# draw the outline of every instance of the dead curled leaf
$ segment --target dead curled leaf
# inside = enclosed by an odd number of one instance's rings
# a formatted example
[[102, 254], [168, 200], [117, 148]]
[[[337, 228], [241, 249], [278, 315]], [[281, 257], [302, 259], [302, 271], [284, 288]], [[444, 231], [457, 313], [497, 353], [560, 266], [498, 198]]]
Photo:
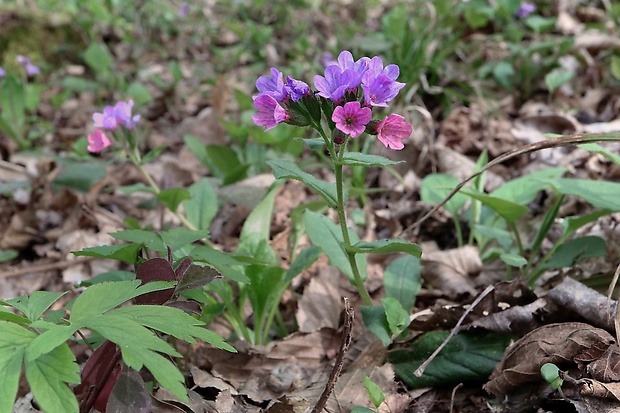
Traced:
[[572, 322], [545, 325], [532, 331], [524, 336], [507, 349], [502, 360], [496, 367], [488, 383], [484, 385], [485, 390], [494, 395], [499, 397], [513, 392], [526, 383], [531, 383], [541, 381], [540, 368], [544, 363], [552, 363], [560, 365], [568, 363], [573, 363], [576, 356], [598, 344], [605, 343], [609, 345], [615, 342], [614, 338], [606, 331], [584, 323]]
[[424, 251], [423, 256], [423, 264], [422, 276], [427, 282], [435, 287], [440, 288], [448, 295], [455, 295], [465, 293], [472, 295], [476, 295], [476, 290], [472, 278], [480, 273], [482, 265], [477, 248], [472, 246], [464, 246], [464, 247], [448, 250]]

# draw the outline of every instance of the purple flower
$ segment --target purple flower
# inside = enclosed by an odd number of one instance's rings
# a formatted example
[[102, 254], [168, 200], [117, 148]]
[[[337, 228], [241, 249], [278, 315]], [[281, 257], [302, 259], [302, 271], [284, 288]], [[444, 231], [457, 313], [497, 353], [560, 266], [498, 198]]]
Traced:
[[265, 131], [273, 128], [279, 123], [286, 121], [289, 115], [286, 111], [278, 102], [275, 97], [270, 94], [262, 93], [255, 97], [254, 98], [254, 105], [258, 112], [258, 113], [251, 116], [255, 124], [259, 126], [265, 126]]
[[336, 128], [354, 138], [358, 137], [365, 129], [366, 124], [370, 123], [371, 117], [371, 109], [367, 107], [362, 107], [358, 101], [351, 101], [353, 102], [348, 102], [343, 106], [338, 106], [333, 110], [332, 119], [336, 124]]
[[528, 16], [536, 10], [536, 6], [534, 4], [526, 2], [522, 2], [516, 14], [517, 17], [524, 18]]
[[[358, 60], [354, 62], [351, 52], [346, 50], [339, 53], [338, 60], [336, 64], [340, 67], [342, 71], [349, 70], [353, 71], [359, 75], [360, 81], [362, 77], [368, 69], [371, 61], [371, 59], [367, 57], [363, 57]], [[359, 84], [352, 86], [353, 87], [357, 87]]]
[[120, 101], [116, 104], [114, 108], [114, 114], [117, 124], [125, 126], [128, 129], [132, 129], [135, 124], [140, 120], [140, 115], [134, 115], [132, 118], [132, 108], [134, 103], [131, 99], [127, 102]]
[[0, 79], [4, 78], [6, 76], [6, 72], [1, 66], [0, 68]]
[[275, 101], [281, 102], [287, 97], [287, 93], [284, 86], [283, 78], [283, 74], [275, 68], [271, 68], [271, 77], [265, 76], [260, 76], [256, 82], [256, 86], [261, 94], [267, 94], [272, 96], [277, 100]]
[[114, 130], [118, 124], [115, 112], [115, 108], [111, 106], [106, 106], [102, 113], [94, 113], [93, 116], [94, 126], [97, 128], [101, 128], [110, 130]]
[[87, 139], [89, 144], [87, 147], [88, 152], [97, 153], [110, 146], [111, 146], [111, 142], [107, 136], [103, 132], [101, 129], [95, 129], [92, 133], [88, 135]]
[[29, 58], [22, 55], [17, 55], [16, 58], [17, 62], [21, 64], [24, 68], [28, 76], [34, 76], [40, 74], [40, 69], [36, 65], [32, 64]]
[[387, 102], [393, 99], [406, 84], [396, 81], [399, 75], [399, 66], [391, 64], [384, 68], [381, 58], [376, 56], [369, 60], [368, 69], [362, 77], [362, 87], [364, 94], [365, 103], [374, 106], [387, 106]]
[[311, 93], [309, 86], [305, 82], [294, 79], [287, 75], [287, 82], [284, 88], [286, 94], [291, 96], [292, 100], [295, 102], [307, 95]]
[[412, 125], [405, 121], [403, 116], [396, 114], [391, 114], [380, 122], [376, 127], [378, 138], [388, 149], [400, 150], [404, 148], [402, 140], [410, 136], [413, 130]]
[[189, 4], [187, 3], [183, 3], [179, 11], [179, 16], [183, 18], [184, 18], [187, 16], [189, 9]]
[[360, 82], [360, 76], [354, 71], [349, 69], [342, 71], [338, 65], [330, 65], [325, 71], [325, 76], [315, 75], [314, 80], [315, 87], [318, 91], [318, 95], [329, 99], [335, 102], [339, 101], [343, 98], [344, 94], [347, 90], [356, 89]]

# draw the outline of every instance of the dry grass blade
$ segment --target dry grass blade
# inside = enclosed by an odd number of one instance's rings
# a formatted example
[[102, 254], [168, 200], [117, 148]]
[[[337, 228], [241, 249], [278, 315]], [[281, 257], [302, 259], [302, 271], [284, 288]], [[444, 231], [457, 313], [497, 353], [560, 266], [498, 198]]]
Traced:
[[611, 133], [597, 133], [579, 134], [563, 137], [550, 139], [545, 141], [537, 142], [520, 147], [499, 156], [490, 162], [480, 170], [458, 184], [444, 199], [421, 218], [400, 232], [399, 236], [414, 229], [420, 225], [440, 209], [444, 205], [470, 181], [493, 167], [517, 156], [538, 151], [545, 149], [568, 146], [590, 143], [603, 142], [620, 142], [620, 132], [615, 132]]

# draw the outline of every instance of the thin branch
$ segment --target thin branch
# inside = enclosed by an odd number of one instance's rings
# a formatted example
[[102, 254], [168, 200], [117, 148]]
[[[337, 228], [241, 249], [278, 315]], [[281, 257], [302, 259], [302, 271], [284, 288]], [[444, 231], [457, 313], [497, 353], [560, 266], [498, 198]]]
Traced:
[[312, 413], [320, 413], [324, 408], [330, 396], [341, 373], [344, 363], [345, 356], [350, 346], [352, 339], [352, 329], [354, 317], [354, 312], [350, 305], [348, 298], [343, 297], [345, 305], [345, 316], [342, 340], [340, 348], [335, 360], [334, 366], [331, 373], [325, 388], [318, 401], [312, 411]]
[[0, 279], [17, 277], [29, 274], [38, 273], [54, 270], [64, 269], [69, 267], [87, 262], [92, 260], [96, 257], [83, 257], [73, 260], [66, 260], [43, 264], [26, 266], [26, 267], [10, 271], [0, 272]]

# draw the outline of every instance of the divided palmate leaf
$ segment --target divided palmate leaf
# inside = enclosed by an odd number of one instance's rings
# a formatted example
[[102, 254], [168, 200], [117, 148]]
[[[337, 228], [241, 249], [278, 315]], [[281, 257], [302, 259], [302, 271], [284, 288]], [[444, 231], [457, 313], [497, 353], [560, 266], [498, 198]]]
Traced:
[[25, 348], [37, 335], [33, 332], [12, 322], [0, 321], [0, 348], [0, 413], [11, 413], [13, 410], [13, 405], [17, 394], [20, 374], [21, 374], [22, 362]]
[[72, 251], [73, 254], [77, 256], [88, 256], [100, 258], [107, 258], [125, 262], [130, 264], [134, 264], [141, 246], [140, 244], [125, 244], [123, 245], [107, 245], [85, 248], [79, 251]]

